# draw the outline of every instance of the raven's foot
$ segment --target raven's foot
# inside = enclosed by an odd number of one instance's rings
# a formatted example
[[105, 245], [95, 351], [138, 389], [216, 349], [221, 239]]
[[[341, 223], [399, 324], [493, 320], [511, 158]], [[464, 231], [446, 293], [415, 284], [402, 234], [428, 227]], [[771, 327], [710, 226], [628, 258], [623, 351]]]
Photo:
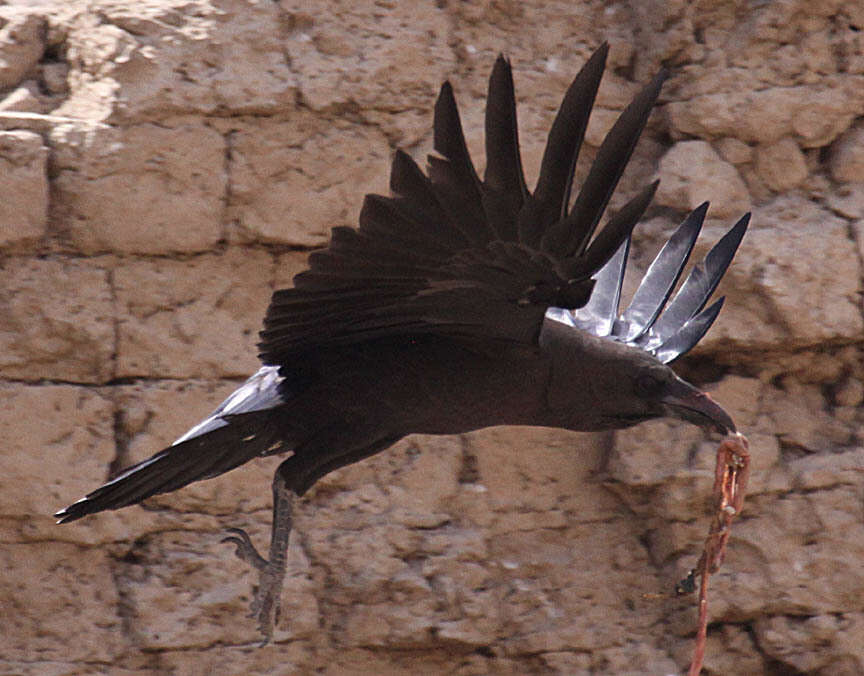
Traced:
[[225, 530], [232, 535], [222, 539], [220, 543], [231, 543], [236, 545], [236, 556], [260, 571], [266, 569], [268, 562], [265, 558], [260, 555], [251, 541], [251, 538], [245, 530], [238, 528], [229, 528]]
[[279, 620], [280, 609], [279, 602], [286, 571], [287, 551], [292, 524], [292, 513], [293, 493], [277, 471], [273, 483], [273, 495], [274, 499], [272, 532], [268, 559], [261, 556], [244, 530], [237, 528], [227, 529], [230, 534], [221, 541], [236, 545], [236, 555], [259, 572], [259, 581], [251, 606], [251, 616], [257, 619], [259, 629], [263, 638], [262, 646], [267, 644], [272, 638], [274, 628]]
[[236, 545], [236, 556], [259, 571], [259, 583], [250, 606], [251, 614], [256, 620], [263, 639], [262, 646], [267, 644], [272, 638], [274, 627], [278, 624], [280, 615], [280, 606], [279, 601], [285, 575], [286, 565], [285, 556], [276, 557], [274, 561], [269, 561], [260, 555], [251, 541], [250, 537], [244, 530], [237, 528], [231, 528], [227, 531], [233, 535], [221, 539], [223, 543], [230, 543]]

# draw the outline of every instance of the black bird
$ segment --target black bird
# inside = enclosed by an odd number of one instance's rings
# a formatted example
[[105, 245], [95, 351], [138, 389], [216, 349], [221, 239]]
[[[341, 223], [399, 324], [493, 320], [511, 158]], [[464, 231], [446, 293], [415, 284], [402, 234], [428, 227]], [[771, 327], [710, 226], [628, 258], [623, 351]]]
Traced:
[[490, 77], [486, 113], [486, 169], [481, 181], [468, 153], [451, 85], [444, 82], [434, 109], [434, 150], [426, 175], [404, 151], [395, 152], [390, 182], [392, 197], [366, 196], [357, 228], [335, 227], [328, 247], [310, 255], [309, 269], [294, 277], [294, 287], [274, 292], [259, 343], [263, 367], [204, 420], [166, 449], [136, 465], [56, 515], [64, 523], [107, 509], [117, 509], [228, 471], [257, 457], [292, 452], [276, 471], [273, 482], [273, 526], [268, 559], [258, 553], [244, 530], [230, 529], [238, 556], [257, 569], [260, 577], [253, 608], [266, 641], [271, 635], [282, 587], [294, 496], [301, 496], [323, 475], [383, 450], [410, 433], [455, 434], [497, 425], [533, 425], [585, 431], [622, 428], [667, 415], [726, 433], [736, 431], [732, 418], [706, 395], [675, 375], [666, 364], [695, 346], [716, 318], [724, 299], [703, 308], [732, 259], [750, 220], [746, 214], [691, 272], [667, 306], [705, 218], [707, 203], [694, 210], [673, 234], [649, 268], [626, 311], [617, 311], [632, 229], [649, 204], [658, 183], [647, 186], [594, 233], [649, 116], [667, 73], [661, 72], [626, 108], [603, 142], [575, 200], [570, 199], [576, 162], [609, 48], [604, 44], [591, 56], [569, 88], [550, 132], [534, 193], [526, 188], [519, 148], [511, 64], [499, 56]]

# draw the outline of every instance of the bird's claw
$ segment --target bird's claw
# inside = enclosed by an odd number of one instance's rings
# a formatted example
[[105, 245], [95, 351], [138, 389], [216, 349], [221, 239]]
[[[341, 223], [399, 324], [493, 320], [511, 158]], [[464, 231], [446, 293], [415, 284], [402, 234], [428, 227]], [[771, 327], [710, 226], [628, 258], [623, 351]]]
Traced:
[[279, 622], [281, 610], [278, 598], [281, 594], [281, 578], [282, 572], [270, 562], [259, 554], [246, 530], [238, 528], [227, 528], [227, 532], [232, 534], [223, 538], [220, 542], [234, 544], [236, 548], [236, 556], [249, 564], [259, 571], [259, 583], [250, 606], [250, 612], [249, 617], [257, 620], [259, 630], [263, 636], [262, 646], [267, 645], [272, 638], [274, 626]]
[[262, 573], [267, 569], [269, 562], [259, 554], [246, 530], [238, 528], [229, 528], [225, 530], [233, 535], [222, 538], [221, 543], [230, 543], [236, 546], [235, 556], [246, 562]]

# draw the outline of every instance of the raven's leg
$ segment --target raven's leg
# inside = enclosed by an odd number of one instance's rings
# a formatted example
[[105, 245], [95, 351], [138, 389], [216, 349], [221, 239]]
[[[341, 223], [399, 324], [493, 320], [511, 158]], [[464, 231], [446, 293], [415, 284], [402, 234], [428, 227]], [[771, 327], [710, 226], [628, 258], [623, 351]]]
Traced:
[[236, 545], [236, 555], [259, 571], [259, 583], [251, 608], [252, 614], [258, 621], [258, 627], [264, 637], [264, 645], [272, 638], [273, 629], [279, 618], [279, 601], [286, 571], [287, 550], [292, 524], [292, 505], [295, 492], [287, 480], [290, 458], [279, 466], [273, 478], [273, 520], [268, 560], [262, 557], [253, 545], [249, 536], [244, 530], [237, 528], [228, 529], [232, 536], [224, 538], [221, 542], [230, 542]]
[[[232, 535], [222, 540], [236, 545], [236, 555], [259, 571], [259, 584], [251, 608], [253, 616], [257, 618], [259, 628], [264, 636], [264, 645], [272, 638], [273, 628], [278, 621], [280, 596], [286, 571], [286, 557], [292, 523], [292, 504], [294, 496], [301, 496], [319, 479], [331, 471], [363, 459], [389, 447], [401, 437], [391, 436], [380, 439], [376, 439], [349, 451], [310, 452], [310, 446], [297, 452], [279, 465], [274, 476], [273, 485], [273, 523], [269, 556], [269, 560], [260, 555], [244, 530], [236, 528], [228, 529]], [[329, 439], [332, 448], [343, 448], [336, 439]]]

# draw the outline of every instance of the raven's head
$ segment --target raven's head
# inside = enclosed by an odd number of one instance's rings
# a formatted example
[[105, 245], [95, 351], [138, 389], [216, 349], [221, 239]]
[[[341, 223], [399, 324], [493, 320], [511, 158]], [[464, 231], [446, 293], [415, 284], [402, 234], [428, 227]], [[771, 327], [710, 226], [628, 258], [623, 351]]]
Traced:
[[622, 365], [622, 376], [621, 387], [630, 391], [621, 393], [621, 402], [625, 420], [628, 412], [634, 412], [636, 417], [642, 415], [650, 418], [663, 417], [674, 417], [708, 429], [713, 429], [723, 434], [736, 432], [736, 426], [727, 412], [712, 400], [710, 396], [677, 376], [671, 368], [661, 363], [649, 355], [637, 354], [639, 358], [630, 360], [626, 365]]
[[649, 353], [635, 347], [595, 336], [548, 318], [541, 333], [541, 346], [551, 359], [552, 382], [548, 392], [548, 405], [555, 415], [561, 417], [562, 426], [586, 431], [627, 427], [648, 420], [666, 417], [672, 417], [724, 433], [736, 432], [736, 427], [730, 416], [706, 394], [677, 376], [671, 368]]

